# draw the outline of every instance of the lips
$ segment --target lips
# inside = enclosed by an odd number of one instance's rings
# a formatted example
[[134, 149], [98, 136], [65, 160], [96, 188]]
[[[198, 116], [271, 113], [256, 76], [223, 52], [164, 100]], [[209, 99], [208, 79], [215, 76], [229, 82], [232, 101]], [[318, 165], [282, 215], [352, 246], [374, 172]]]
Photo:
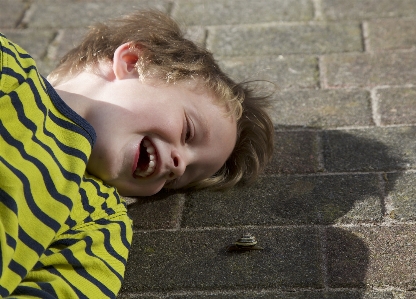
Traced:
[[147, 137], [144, 137], [140, 144], [138, 161], [133, 175], [135, 177], [140, 177], [144, 178], [149, 176], [154, 173], [156, 168], [157, 162], [156, 148]]

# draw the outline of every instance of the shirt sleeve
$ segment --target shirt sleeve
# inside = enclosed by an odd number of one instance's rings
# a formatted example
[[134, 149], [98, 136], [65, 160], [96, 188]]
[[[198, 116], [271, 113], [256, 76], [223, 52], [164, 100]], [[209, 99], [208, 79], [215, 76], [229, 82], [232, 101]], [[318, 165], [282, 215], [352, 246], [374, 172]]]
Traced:
[[118, 212], [107, 218], [78, 226], [64, 233], [49, 246], [36, 265], [8, 298], [115, 298], [121, 287], [132, 235], [130, 219], [125, 212]]

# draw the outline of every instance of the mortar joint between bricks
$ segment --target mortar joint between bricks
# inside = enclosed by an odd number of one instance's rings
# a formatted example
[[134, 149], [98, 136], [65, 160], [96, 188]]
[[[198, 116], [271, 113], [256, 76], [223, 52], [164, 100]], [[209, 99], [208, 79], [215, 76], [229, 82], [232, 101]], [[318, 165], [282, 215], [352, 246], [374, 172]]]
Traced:
[[17, 23], [16, 26], [16, 28], [20, 29], [24, 29], [28, 27], [33, 14], [36, 9], [36, 4], [33, 3], [33, 1], [27, 1], [29, 2], [25, 3], [25, 8], [21, 18], [20, 19]]
[[322, 132], [318, 132], [316, 135], [317, 149], [317, 155], [318, 171], [321, 172], [326, 172], [325, 166], [324, 151], [323, 136], [321, 135], [325, 133]]
[[388, 211], [388, 205], [389, 205], [387, 197], [388, 197], [386, 190], [387, 173], [379, 173], [378, 176], [380, 192], [381, 216], [382, 214], [383, 219], [386, 217], [389, 212]]
[[322, 89], [328, 89], [328, 84], [326, 76], [326, 69], [325, 65], [324, 56], [318, 56], [318, 63], [319, 81], [319, 88]]
[[313, 20], [317, 21], [321, 21], [325, 18], [323, 16], [322, 5], [322, 0], [312, 0], [313, 7], [314, 11], [314, 16]]
[[58, 29], [48, 46], [46, 51], [45, 58], [46, 58], [52, 61], [56, 59], [58, 55], [58, 45], [62, 42], [64, 34], [64, 30], [62, 29]]
[[172, 17], [173, 9], [174, 11], [175, 6], [177, 6], [177, 3], [172, 1], [170, 1], [167, 6], [167, 8], [166, 13], [170, 16]]
[[375, 125], [375, 126], [380, 127], [381, 125], [381, 116], [379, 112], [379, 99], [378, 97], [377, 88], [374, 88], [370, 90], [371, 102], [372, 114], [372, 118]]
[[325, 226], [323, 226], [318, 228], [321, 240], [320, 244], [322, 263], [322, 273], [323, 285], [325, 290], [329, 290], [328, 275], [328, 264], [327, 251], [328, 253], [327, 246], [327, 231]]
[[362, 38], [363, 52], [371, 53], [373, 52], [370, 46], [370, 42], [369, 31], [368, 23], [367, 21], [363, 21], [361, 24]]
[[185, 204], [186, 198], [184, 194], [182, 194], [180, 195], [179, 206], [179, 210], [175, 218], [176, 218], [174, 222], [174, 229], [178, 230], [181, 229], [182, 225], [183, 217], [183, 213], [185, 208]]

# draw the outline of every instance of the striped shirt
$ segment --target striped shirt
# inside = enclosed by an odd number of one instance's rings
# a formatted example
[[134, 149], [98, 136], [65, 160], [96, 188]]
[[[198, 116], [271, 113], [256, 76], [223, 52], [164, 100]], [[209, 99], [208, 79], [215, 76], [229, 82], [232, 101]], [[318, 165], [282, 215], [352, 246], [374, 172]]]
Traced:
[[92, 298], [115, 298], [121, 286], [132, 236], [131, 221], [126, 212], [126, 205], [114, 188], [105, 184], [100, 180], [86, 173], [86, 164], [96, 137], [94, 130], [89, 124], [66, 105], [47, 81], [40, 76], [33, 60], [24, 50], [0, 34], [0, 256], [0, 297], [17, 298]]

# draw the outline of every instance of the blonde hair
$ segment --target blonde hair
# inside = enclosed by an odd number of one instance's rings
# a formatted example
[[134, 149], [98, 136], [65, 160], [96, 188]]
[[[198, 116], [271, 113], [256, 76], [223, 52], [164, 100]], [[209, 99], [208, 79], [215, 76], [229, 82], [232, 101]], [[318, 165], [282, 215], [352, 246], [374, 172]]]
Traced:
[[252, 182], [256, 179], [272, 156], [274, 129], [272, 121], [266, 112], [269, 98], [256, 96], [245, 84], [238, 84], [221, 71], [212, 54], [208, 51], [185, 38], [177, 23], [163, 13], [156, 11], [138, 11], [132, 14], [92, 26], [80, 44], [65, 55], [55, 70], [48, 76], [48, 80], [55, 85], [85, 70], [94, 70], [100, 61], [112, 61], [115, 50], [122, 44], [127, 43], [140, 49], [141, 57], [136, 64], [137, 70], [142, 77], [148, 76], [161, 79], [168, 83], [173, 83], [185, 80], [198, 79], [202, 81], [204, 85], [227, 109], [237, 120], [237, 140], [234, 150], [222, 168], [211, 177], [191, 184], [186, 187], [203, 188], [208, 188], [217, 190], [230, 188], [236, 184]]

